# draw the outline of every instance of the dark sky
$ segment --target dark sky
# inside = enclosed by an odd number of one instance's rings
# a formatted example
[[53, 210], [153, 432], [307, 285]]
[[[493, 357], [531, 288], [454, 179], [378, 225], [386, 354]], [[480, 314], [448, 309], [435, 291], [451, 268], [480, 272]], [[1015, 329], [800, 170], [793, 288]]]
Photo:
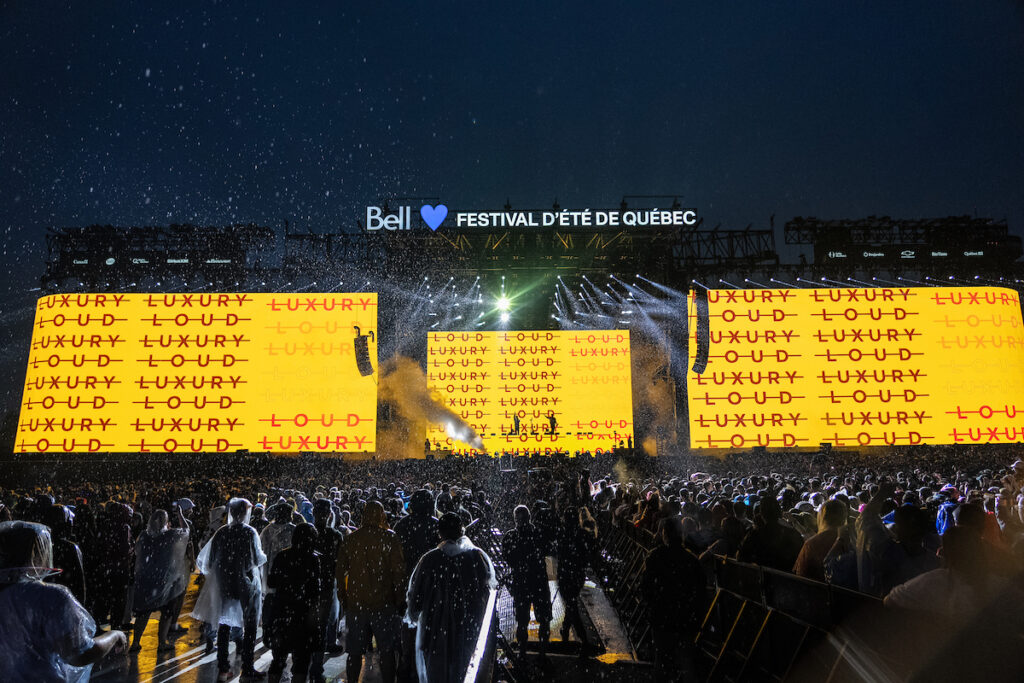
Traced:
[[1024, 7], [1020, 0], [927, 0], [852, 2], [428, 2], [64, 2], [0, 0], [0, 227], [5, 237], [0, 280], [12, 293], [0, 311], [0, 324], [9, 324], [13, 306], [38, 279], [46, 225], [263, 222], [323, 230], [352, 225], [363, 207], [384, 195], [437, 196], [454, 208], [549, 205], [556, 195], [565, 207], [613, 207], [623, 194], [679, 193], [712, 224], [767, 226], [769, 214], [849, 218], [872, 214], [915, 217], [970, 213], [1008, 219], [1015, 233], [1024, 227]]

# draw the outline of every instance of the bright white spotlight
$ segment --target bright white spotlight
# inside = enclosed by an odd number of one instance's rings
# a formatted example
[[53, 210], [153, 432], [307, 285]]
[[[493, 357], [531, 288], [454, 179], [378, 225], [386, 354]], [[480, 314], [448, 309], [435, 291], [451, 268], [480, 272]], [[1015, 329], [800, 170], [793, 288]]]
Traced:
[[506, 312], [504, 312], [500, 314], [500, 318], [499, 318], [501, 323], [508, 323], [510, 319], [510, 315]]
[[500, 296], [497, 301], [497, 308], [501, 311], [507, 311], [510, 309], [511, 303], [509, 299], [505, 296]]

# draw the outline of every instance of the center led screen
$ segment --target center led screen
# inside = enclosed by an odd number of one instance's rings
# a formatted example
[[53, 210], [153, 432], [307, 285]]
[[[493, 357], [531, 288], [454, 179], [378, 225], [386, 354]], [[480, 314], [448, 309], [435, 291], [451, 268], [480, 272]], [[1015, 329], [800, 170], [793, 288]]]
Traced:
[[369, 338], [377, 329], [377, 295], [372, 293], [282, 294], [224, 293], [131, 294], [59, 294], [38, 300], [15, 452], [227, 452], [239, 450], [282, 452], [374, 452], [377, 414], [375, 377], [362, 375], [356, 361], [358, 347], [364, 368], [376, 367], [376, 346]]
[[926, 444], [1024, 443], [1024, 330], [1018, 293], [1005, 288], [963, 288], [716, 290], [708, 291], [709, 327], [702, 333], [690, 306], [691, 358], [697, 353], [697, 335], [706, 333], [710, 343], [706, 372], [689, 372], [687, 385], [691, 444], [693, 448], [815, 447], [824, 442], [836, 447], [878, 447]]
[[[630, 343], [628, 330], [593, 331], [429, 332], [427, 365], [429, 389], [476, 431], [490, 454], [510, 452], [541, 454], [584, 451], [599, 453], [633, 441], [633, 426]], [[443, 427], [431, 426], [426, 434], [433, 448], [469, 452], [469, 447], [451, 438]]]

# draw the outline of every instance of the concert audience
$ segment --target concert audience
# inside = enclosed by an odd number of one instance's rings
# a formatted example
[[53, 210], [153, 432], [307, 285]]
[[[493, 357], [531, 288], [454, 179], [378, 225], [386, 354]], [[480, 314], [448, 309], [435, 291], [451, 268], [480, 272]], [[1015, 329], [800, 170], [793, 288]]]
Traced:
[[[96, 624], [128, 629], [127, 611], [136, 613], [134, 644], [139, 644], [149, 610], [161, 611], [158, 647], [172, 641], [178, 587], [191, 565], [188, 554], [161, 548], [154, 540], [169, 533], [203, 540], [198, 566], [205, 578], [194, 613], [218, 633], [218, 662], [227, 677], [228, 641], [242, 637], [238, 647], [247, 681], [259, 677], [251, 662], [260, 608], [261, 558], [268, 588], [265, 642], [274, 652], [273, 678], [290, 654], [293, 670], [319, 681], [324, 651], [331, 652], [338, 636], [338, 599], [347, 604], [349, 677], [358, 676], [372, 634], [377, 637], [385, 680], [395, 680], [399, 633], [416, 642], [399, 662], [417, 661], [421, 680], [440, 680], [440, 670], [462, 665], [469, 643], [456, 632], [437, 628], [452, 616], [437, 596], [463, 590], [459, 610], [477, 605], [490, 575], [462, 539], [465, 525], [484, 531], [513, 519], [494, 547], [506, 567], [520, 648], [532, 604], [546, 641], [548, 591], [543, 555], [557, 555], [559, 594], [567, 609], [561, 637], [582, 640], [581, 654], [594, 654], [579, 612], [579, 596], [588, 577], [600, 584], [604, 561], [599, 551], [612, 524], [659, 536], [642, 573], [656, 646], [688, 631], [687, 611], [668, 607], [706, 589], [709, 573], [692, 573], [693, 554], [710, 568], [716, 556], [734, 557], [820, 581], [830, 581], [885, 599], [887, 605], [912, 611], [966, 614], [965, 602], [980, 610], [1015, 584], [1024, 554], [1024, 461], [1007, 468], [991, 458], [937, 452], [924, 461], [898, 455], [865, 457], [836, 453], [824, 465], [795, 463], [796, 456], [742, 454], [723, 461], [682, 457], [621, 462], [606, 457], [583, 461], [591, 472], [578, 472], [572, 460], [551, 459], [528, 474], [515, 471], [515, 486], [499, 479], [492, 462], [463, 460], [349, 465], [330, 474], [210, 477], [193, 481], [113, 483], [77, 482], [4, 494], [0, 516], [48, 523], [62, 550], [63, 582], [89, 602]], [[228, 499], [244, 495], [264, 502], [267, 521], [260, 535], [246, 521], [248, 503]], [[657, 577], [685, 570], [688, 577], [674, 584], [680, 592], [655, 602]], [[484, 579], [462, 587], [446, 583], [463, 561], [475, 566]], [[397, 615], [414, 595], [419, 607], [408, 606], [416, 627], [400, 632]], [[662, 656], [658, 663], [671, 669], [684, 670], [686, 661]], [[449, 526], [440, 533], [435, 511], [449, 513]], [[187, 509], [196, 521], [182, 520], [168, 501]], [[281, 596], [270, 577], [283, 559], [281, 573]], [[277, 599], [293, 607], [274, 614]], [[184, 568], [177, 574], [170, 566], [181, 556]], [[135, 581], [134, 605], [127, 606], [133, 576]], [[308, 530], [298, 540], [296, 522]], [[309, 576], [320, 573], [316, 590]]]

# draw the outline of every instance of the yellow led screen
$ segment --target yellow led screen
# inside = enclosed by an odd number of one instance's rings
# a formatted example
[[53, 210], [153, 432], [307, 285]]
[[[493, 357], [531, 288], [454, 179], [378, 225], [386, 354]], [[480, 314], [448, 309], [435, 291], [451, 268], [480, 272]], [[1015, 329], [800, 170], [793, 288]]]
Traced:
[[[836, 447], [906, 446], [920, 444], [986, 444], [1024, 441], [1024, 331], [1018, 294], [1005, 288], [966, 288], [715, 290], [708, 292], [710, 349], [706, 372], [688, 375], [690, 441], [694, 448], [815, 447], [824, 442]], [[690, 359], [697, 352], [695, 307], [690, 305]]]
[[[488, 452], [496, 455], [506, 452], [545, 454], [582, 451], [607, 452], [620, 443], [632, 442], [633, 430], [629, 332], [622, 330], [603, 331], [429, 332], [427, 365], [429, 388], [452, 410], [461, 416], [481, 437]], [[431, 426], [426, 434], [433, 447], [457, 451], [469, 450], [468, 446], [450, 438], [442, 427]]]
[[[59, 294], [38, 300], [15, 452], [227, 452], [239, 450], [283, 452], [373, 452], [376, 423], [376, 387], [373, 376], [361, 376], [356, 361], [356, 327], [362, 336], [377, 335], [377, 295], [370, 293], [287, 294], [199, 293], [153, 294]], [[366, 338], [366, 356], [376, 370], [376, 345]]]

